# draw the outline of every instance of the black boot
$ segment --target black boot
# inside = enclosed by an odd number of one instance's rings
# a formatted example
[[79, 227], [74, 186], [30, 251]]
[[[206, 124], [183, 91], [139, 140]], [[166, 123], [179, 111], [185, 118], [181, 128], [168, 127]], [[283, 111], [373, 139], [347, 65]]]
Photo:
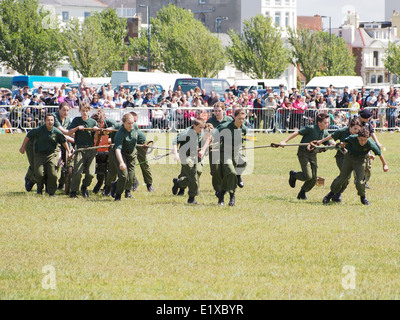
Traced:
[[223, 206], [225, 205], [224, 201], [224, 197], [226, 192], [224, 191], [219, 191], [221, 192], [217, 192], [217, 196], [219, 201], [218, 202], [219, 205]]
[[59, 184], [57, 188], [57, 190], [63, 190], [64, 188], [64, 184]]
[[105, 186], [103, 193], [104, 196], [111, 196], [111, 186]]
[[366, 197], [367, 196], [362, 196], [360, 197], [361, 201], [362, 204], [367, 206], [371, 204], [369, 202]]
[[173, 179], [173, 184], [172, 191], [173, 195], [177, 195], [179, 187], [178, 184], [178, 179], [176, 178]]
[[30, 192], [35, 184], [35, 183], [32, 182], [29, 178], [25, 178], [25, 187], [26, 191]]
[[132, 191], [136, 191], [138, 189], [139, 183], [138, 179], [136, 179], [135, 182], [132, 187]]
[[98, 181], [93, 190], [94, 195], [95, 194], [99, 194], [98, 193], [100, 190], [103, 183], [103, 181]]
[[89, 197], [89, 193], [88, 192], [87, 187], [82, 186], [81, 189], [82, 195], [84, 198], [88, 198]]
[[323, 204], [328, 204], [334, 196], [334, 193], [330, 192], [323, 198]]
[[117, 186], [117, 182], [113, 182], [111, 186], [110, 196], [111, 195], [113, 197], [115, 197], [115, 194]]
[[307, 200], [306, 193], [305, 191], [301, 190], [300, 191], [297, 197], [298, 200]]
[[77, 193], [75, 192], [70, 192], [70, 198], [78, 198], [77, 195]]
[[242, 180], [241, 175], [237, 175], [237, 185], [241, 188], [245, 187], [244, 186], [244, 182]]
[[235, 193], [229, 193], [230, 197], [229, 206], [233, 206], [231, 207], [235, 206]]
[[115, 201], [121, 201], [121, 194], [116, 194], [114, 200]]
[[152, 184], [147, 184], [147, 188], [148, 192], [154, 192], [154, 188], [153, 188]]
[[337, 193], [332, 197], [332, 201], [337, 203], [341, 203], [342, 201], [342, 196], [341, 198], [342, 194], [341, 193]]
[[290, 173], [289, 184], [291, 188], [295, 188], [296, 183], [296, 179], [295, 176], [296, 172], [292, 170], [291, 172], [290, 170]]
[[185, 193], [185, 189], [180, 188], [178, 193], [177, 196], [183, 196]]
[[188, 204], [195, 204], [193, 205], [199, 204], [195, 201], [195, 197], [189, 197], [188, 202]]
[[130, 190], [126, 190], [125, 193], [125, 198], [133, 198], [132, 194], [131, 194]]

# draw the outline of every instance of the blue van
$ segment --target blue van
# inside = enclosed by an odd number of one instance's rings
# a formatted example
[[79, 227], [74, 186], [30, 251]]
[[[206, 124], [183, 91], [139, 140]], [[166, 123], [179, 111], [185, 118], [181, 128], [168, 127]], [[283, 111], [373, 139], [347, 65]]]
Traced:
[[41, 86], [45, 87], [49, 87], [51, 86], [71, 83], [70, 79], [66, 77], [62, 77], [40, 76], [29, 76], [24, 75], [20, 76], [14, 76], [12, 82], [12, 90], [19, 89], [17, 88], [22, 88], [25, 86], [29, 86], [30, 89]]

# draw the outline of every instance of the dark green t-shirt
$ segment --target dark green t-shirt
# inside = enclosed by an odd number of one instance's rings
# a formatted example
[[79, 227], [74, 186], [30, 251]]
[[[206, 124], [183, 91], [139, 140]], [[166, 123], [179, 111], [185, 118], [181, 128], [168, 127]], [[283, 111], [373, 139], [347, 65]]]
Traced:
[[120, 149], [122, 153], [131, 154], [134, 150], [136, 146], [138, 139], [138, 130], [136, 124], [130, 132], [126, 130], [124, 126], [121, 126], [115, 136], [115, 142], [114, 149]]
[[[75, 143], [77, 146], [86, 147], [93, 147], [94, 145], [94, 136], [95, 132], [77, 130], [75, 134]], [[77, 127], [81, 125], [85, 128], [92, 128], [99, 125], [97, 123], [94, 119], [90, 118], [89, 118], [85, 121], [80, 117], [75, 117], [71, 123], [68, 129], [72, 129]]]
[[65, 129], [68, 129], [71, 123], [71, 121], [69, 117], [66, 117], [63, 123], [60, 117], [58, 110], [54, 115], [55, 119], [54, 126], [56, 128], [60, 127], [60, 126]]
[[[221, 143], [220, 148], [222, 154], [225, 150], [233, 155], [237, 154], [241, 147], [243, 141], [243, 137], [247, 135], [248, 129], [244, 124], [240, 129], [238, 129], [235, 124], [233, 120], [232, 122], [227, 122], [217, 127], [213, 132], [214, 139], [214, 143], [218, 143], [218, 139]], [[231, 143], [226, 144], [230, 142], [224, 140], [229, 137], [225, 135], [229, 135]], [[240, 139], [238, 133], [238, 132], [240, 133]], [[242, 130], [238, 131], [237, 130]]]
[[350, 128], [348, 127], [344, 127], [346, 128], [342, 128], [336, 131], [331, 135], [333, 140], [337, 141], [338, 139], [340, 142], [344, 142], [344, 140], [351, 135], [350, 133]]
[[139, 130], [138, 131], [138, 139], [137, 143], [140, 144], [144, 144], [146, 141], [146, 136], [143, 131]]
[[202, 135], [197, 133], [194, 129], [192, 125], [186, 129], [178, 134], [177, 137], [173, 140], [172, 144], [175, 145], [179, 146], [181, 149], [184, 145], [186, 149], [187, 147], [186, 156], [197, 157], [198, 153], [198, 148], [201, 147], [201, 141]]
[[216, 128], [218, 127], [218, 126], [223, 124], [227, 122], [232, 122], [233, 120], [233, 118], [226, 116], [225, 115], [221, 121], [218, 121], [216, 117], [214, 116], [210, 118], [209, 118], [207, 122], [205, 123], [211, 123], [215, 129]]
[[[329, 134], [327, 130], [320, 130], [319, 126], [317, 125], [310, 125], [302, 128], [298, 131], [299, 134], [303, 136], [301, 140], [301, 143], [309, 143], [316, 140], [321, 140], [329, 136]], [[302, 147], [299, 147], [299, 151], [303, 151], [308, 150], [306, 146]]]
[[43, 125], [38, 128], [32, 130], [26, 135], [31, 141], [36, 139], [35, 144], [35, 152], [54, 152], [56, 149], [58, 144], [62, 144], [67, 141], [65, 137], [60, 130], [54, 127], [50, 130], [47, 129], [46, 125]]
[[376, 144], [370, 137], [367, 142], [364, 146], [361, 146], [358, 139], [358, 135], [352, 135], [347, 138], [346, 138], [344, 142], [348, 143], [347, 144], [346, 148], [351, 154], [359, 156], [366, 156], [369, 151], [371, 150], [373, 151], [375, 155], [379, 156], [381, 155], [381, 151], [377, 144]]

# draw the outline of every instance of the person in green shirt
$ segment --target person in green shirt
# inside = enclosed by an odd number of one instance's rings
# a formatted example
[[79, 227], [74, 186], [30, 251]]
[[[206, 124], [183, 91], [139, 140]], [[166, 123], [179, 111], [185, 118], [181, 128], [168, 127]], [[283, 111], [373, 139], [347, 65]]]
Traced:
[[[307, 198], [306, 193], [312, 190], [317, 181], [317, 155], [315, 152], [311, 152], [304, 146], [300, 146], [297, 154], [302, 170], [301, 172], [290, 171], [289, 186], [295, 189], [296, 180], [305, 181], [297, 197], [300, 200], [306, 200]], [[291, 135], [280, 143], [283, 148], [287, 143], [289, 141], [293, 139], [299, 135], [303, 136], [301, 142], [302, 143], [308, 143], [314, 141], [318, 141], [329, 136], [329, 134], [327, 130], [331, 119], [327, 113], [319, 113], [317, 116], [317, 124], [304, 127]]]
[[[200, 177], [202, 173], [202, 165], [201, 160], [204, 156], [206, 147], [207, 149], [209, 144], [209, 138], [207, 142], [200, 151], [203, 131], [205, 128], [205, 119], [198, 118], [194, 120], [193, 125], [180, 133], [177, 136], [173, 141], [173, 154], [176, 161], [181, 162], [181, 173], [178, 178], [173, 178], [173, 183], [172, 194], [177, 195], [179, 189], [184, 189], [188, 187], [189, 204], [198, 204], [195, 200], [195, 196], [198, 195]], [[179, 154], [178, 151], [178, 145], [179, 147]]]
[[[238, 176], [240, 176], [246, 167], [247, 163], [245, 156], [242, 153], [242, 137], [247, 135], [247, 128], [244, 124], [246, 113], [243, 109], [240, 108], [235, 111], [234, 117], [234, 121], [218, 126], [213, 133], [213, 140], [220, 143], [219, 157], [218, 161], [222, 162], [222, 181], [220, 189], [217, 194], [219, 205], [224, 205], [224, 195], [228, 192], [230, 196], [229, 206], [235, 206], [235, 193], [238, 183]], [[212, 156], [215, 157], [216, 153]], [[217, 161], [214, 158], [213, 161]]]
[[[115, 197], [115, 192], [117, 185], [116, 179], [118, 175], [118, 161], [116, 158], [114, 145], [109, 148], [108, 161], [108, 170], [105, 181], [105, 187], [103, 193], [104, 196], [110, 196]], [[122, 127], [122, 123], [117, 122], [110, 128], [107, 129], [111, 130], [118, 130]], [[114, 144], [116, 132], [110, 131], [109, 135], [112, 144]]]
[[43, 125], [38, 128], [31, 130], [26, 136], [20, 149], [20, 153], [24, 154], [26, 146], [29, 140], [35, 140], [35, 149], [34, 162], [35, 166], [34, 170], [37, 183], [37, 193], [42, 195], [43, 189], [43, 184], [44, 176], [47, 175], [47, 190], [50, 196], [54, 196], [57, 188], [57, 173], [56, 168], [58, 161], [58, 144], [62, 144], [66, 151], [68, 156], [70, 156], [70, 151], [65, 137], [60, 130], [54, 127], [54, 115], [50, 114], [46, 114], [45, 119], [45, 125]]
[[[222, 167], [220, 161], [214, 160], [213, 162], [213, 153], [212, 148], [210, 145], [209, 156], [210, 171], [212, 178], [212, 184], [216, 194], [221, 191], [222, 177]], [[214, 105], [214, 115], [208, 119], [207, 124], [211, 124], [215, 128], [221, 125], [232, 122], [233, 120], [232, 118], [225, 115], [225, 105], [222, 101]], [[183, 189], [182, 188], [178, 194], [179, 196]]]
[[[353, 118], [350, 122], [349, 127], [342, 128], [336, 131], [331, 135], [317, 142], [317, 145], [320, 145], [328, 141], [332, 140], [337, 141], [344, 142], [346, 138], [352, 135], [358, 134], [358, 133], [361, 128], [361, 122], [359, 118]], [[342, 150], [338, 150], [335, 156], [337, 167], [338, 165], [339, 171], [342, 168], [345, 154]], [[341, 202], [341, 196], [347, 187], [350, 181], [350, 175], [349, 179], [346, 184], [344, 184], [341, 190], [331, 198], [333, 202]]]
[[133, 117], [129, 112], [122, 117], [123, 126], [116, 132], [115, 140], [115, 144], [114, 146], [116, 158], [119, 164], [118, 171], [118, 179], [115, 196], [115, 201], [120, 201], [122, 193], [125, 189], [125, 198], [132, 198], [130, 191], [132, 187], [135, 167], [136, 156], [136, 146], [138, 138], [138, 128], [134, 121]]
[[[55, 118], [54, 128], [55, 127], [60, 130], [65, 136], [67, 140], [68, 144], [71, 150], [71, 144], [74, 144], [74, 139], [68, 135], [68, 128], [71, 122], [70, 118], [68, 116], [70, 109], [70, 105], [66, 102], [60, 103], [59, 110], [54, 114]], [[66, 176], [66, 168], [62, 168], [60, 177], [58, 181], [58, 190], [62, 190], [64, 187]], [[66, 150], [62, 145], [61, 147], [61, 155], [63, 163], [67, 163]]]
[[[77, 198], [77, 194], [81, 182], [82, 174], [85, 173], [85, 177], [82, 182], [81, 191], [83, 197], [90, 197], [87, 189], [90, 185], [95, 175], [95, 162], [96, 150], [87, 150], [76, 153], [74, 161], [74, 170], [71, 183], [71, 187], [70, 198]], [[94, 132], [99, 129], [97, 122], [93, 119], [89, 118], [89, 114], [91, 109], [89, 102], [81, 104], [79, 109], [82, 117], [75, 117], [69, 127], [68, 135], [75, 134], [75, 145], [77, 149], [88, 148], [94, 146]], [[86, 129], [93, 129], [91, 131]]]
[[383, 171], [387, 172], [389, 169], [378, 145], [370, 137], [370, 133], [368, 128], [364, 127], [359, 130], [358, 135], [352, 135], [346, 138], [342, 146], [347, 148], [348, 152], [345, 156], [344, 159], [340, 174], [331, 184], [331, 191], [324, 197], [323, 202], [324, 204], [328, 204], [334, 195], [340, 191], [347, 182], [352, 171], [355, 171], [356, 187], [362, 204], [366, 206], [370, 204], [366, 197], [365, 178], [365, 156], [371, 150], [375, 155], [379, 156], [383, 166]]

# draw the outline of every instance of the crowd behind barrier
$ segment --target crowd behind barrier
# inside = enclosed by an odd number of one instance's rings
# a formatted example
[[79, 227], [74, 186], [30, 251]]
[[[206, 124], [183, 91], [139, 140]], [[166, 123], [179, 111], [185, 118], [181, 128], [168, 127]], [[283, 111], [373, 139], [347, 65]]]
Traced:
[[366, 92], [365, 88], [351, 90], [347, 87], [343, 90], [336, 90], [332, 85], [323, 92], [318, 88], [311, 91], [300, 92], [294, 88], [286, 92], [281, 85], [279, 94], [268, 87], [266, 93], [261, 96], [256, 90], [239, 92], [236, 86], [222, 96], [196, 88], [185, 93], [180, 90], [158, 92], [156, 87], [151, 85], [142, 93], [138, 87], [133, 93], [122, 86], [113, 89], [110, 83], [99, 88], [87, 86], [82, 82], [79, 88], [68, 89], [65, 84], [50, 90], [40, 87], [33, 94], [27, 86], [14, 93], [6, 89], [1, 89], [0, 108], [1, 133], [22, 130], [26, 131], [44, 124], [45, 114], [57, 112], [59, 103], [66, 102], [70, 105], [70, 119], [79, 116], [79, 104], [86, 102], [90, 104], [93, 112], [98, 109], [103, 109], [108, 117], [120, 121], [125, 113], [134, 110], [139, 114], [138, 125], [142, 130], [179, 131], [191, 126], [194, 119], [198, 117], [208, 120], [212, 115], [213, 105], [218, 102], [223, 102], [226, 109], [226, 115], [230, 115], [234, 104], [242, 106], [246, 111], [247, 125], [253, 132], [292, 132], [306, 125], [315, 123], [316, 115], [320, 112], [327, 112], [331, 118], [330, 130], [334, 131], [346, 125], [350, 118], [358, 115], [359, 110], [369, 107], [373, 112], [372, 118], [377, 130], [399, 131], [400, 121], [399, 117], [400, 99], [400, 92], [392, 86], [388, 93], [382, 89], [377, 95], [374, 91]]
[[[275, 110], [270, 108], [262, 108], [255, 112], [251, 110], [247, 110], [246, 124], [250, 130], [254, 132], [279, 133], [294, 132], [304, 126], [315, 124], [317, 114], [322, 112], [330, 114], [331, 122], [329, 127], [329, 131], [334, 131], [347, 126], [348, 122], [352, 117], [357, 116], [357, 113], [352, 114], [351, 109], [308, 109], [301, 113], [281, 108]], [[123, 115], [134, 110], [138, 115], [138, 119], [137, 123], [140, 129], [144, 131], [167, 132], [169, 131], [174, 132], [183, 130], [191, 126], [195, 118], [202, 118], [207, 121], [213, 114], [213, 108], [179, 108], [175, 110], [156, 108], [147, 108], [139, 107], [135, 108], [115, 109], [103, 109], [107, 117], [121, 123]], [[16, 130], [19, 129], [26, 132], [33, 128], [43, 125], [46, 113], [54, 113], [58, 110], [58, 106], [45, 106], [43, 107], [16, 107], [11, 110], [8, 117], [11, 125], [10, 129]], [[394, 121], [389, 121], [379, 115], [380, 108], [369, 108], [373, 115], [372, 119], [377, 131], [396, 130], [400, 127], [400, 118], [396, 117]], [[78, 108], [70, 109], [69, 116], [72, 119], [80, 115]], [[225, 113], [229, 116], [232, 114], [229, 108]], [[97, 109], [92, 109], [90, 115], [96, 112]], [[391, 110], [386, 108], [384, 115]]]

